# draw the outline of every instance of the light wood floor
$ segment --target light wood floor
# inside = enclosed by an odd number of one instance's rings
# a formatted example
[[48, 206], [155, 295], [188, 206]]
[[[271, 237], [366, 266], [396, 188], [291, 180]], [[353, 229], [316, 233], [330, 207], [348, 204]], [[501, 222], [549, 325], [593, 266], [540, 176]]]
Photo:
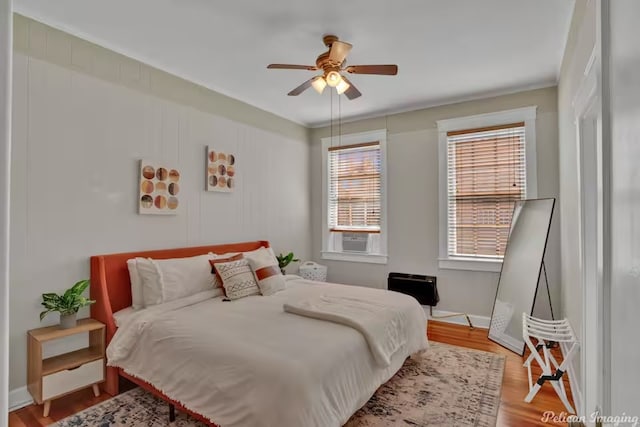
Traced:
[[[486, 329], [478, 329], [472, 330], [467, 327], [433, 321], [429, 323], [428, 334], [430, 340], [502, 354], [506, 356], [506, 364], [504, 376], [501, 403], [498, 419], [498, 426], [518, 427], [523, 426], [557, 426], [563, 424], [545, 423], [541, 422], [541, 417], [545, 411], [553, 411], [558, 414], [565, 410], [549, 384], [545, 384], [532, 403], [527, 405], [523, 400], [528, 391], [527, 369], [522, 367], [523, 359], [519, 356], [488, 340]], [[52, 401], [50, 416], [46, 418], [42, 417], [42, 406], [31, 405], [13, 412], [9, 414], [9, 427], [36, 427], [45, 426], [108, 399], [109, 395], [103, 394], [99, 397], [94, 397], [92, 391], [88, 389]]]

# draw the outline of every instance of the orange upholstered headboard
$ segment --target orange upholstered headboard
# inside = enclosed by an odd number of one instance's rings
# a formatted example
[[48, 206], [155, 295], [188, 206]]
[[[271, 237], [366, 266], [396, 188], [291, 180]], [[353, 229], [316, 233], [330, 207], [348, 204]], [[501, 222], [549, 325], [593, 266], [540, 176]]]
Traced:
[[[210, 252], [221, 254], [231, 252], [244, 252], [254, 250], [263, 246], [269, 248], [269, 241], [254, 241], [250, 242], [183, 248], [170, 249], [91, 256], [91, 278], [90, 291], [91, 299], [97, 300], [95, 304], [91, 305], [91, 317], [102, 322], [106, 325], [106, 343], [110, 342], [116, 330], [113, 313], [128, 307], [132, 305], [132, 298], [129, 274], [126, 261], [132, 258], [139, 257], [161, 259], [187, 257], [201, 255]], [[108, 377], [113, 375], [114, 371], [108, 369]], [[107, 378], [107, 389], [111, 381]], [[113, 390], [106, 389], [111, 395]], [[117, 381], [115, 388], [117, 394]]]

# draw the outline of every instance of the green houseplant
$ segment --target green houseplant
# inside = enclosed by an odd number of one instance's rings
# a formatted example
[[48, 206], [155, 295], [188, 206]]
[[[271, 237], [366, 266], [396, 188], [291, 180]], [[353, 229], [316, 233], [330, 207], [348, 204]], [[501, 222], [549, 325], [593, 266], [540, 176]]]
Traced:
[[85, 298], [82, 294], [90, 284], [90, 280], [81, 280], [68, 289], [61, 295], [54, 293], [48, 293], [42, 294], [42, 305], [47, 309], [39, 314], [41, 322], [46, 315], [52, 312], [60, 312], [60, 325], [64, 330], [76, 326], [77, 321], [76, 316], [79, 309], [92, 304], [96, 301]]
[[293, 252], [289, 252], [287, 255], [283, 255], [282, 253], [276, 256], [277, 259], [281, 270], [282, 274], [286, 274], [285, 272], [285, 268], [292, 262], [299, 262], [299, 259], [295, 259], [294, 256], [295, 256]]

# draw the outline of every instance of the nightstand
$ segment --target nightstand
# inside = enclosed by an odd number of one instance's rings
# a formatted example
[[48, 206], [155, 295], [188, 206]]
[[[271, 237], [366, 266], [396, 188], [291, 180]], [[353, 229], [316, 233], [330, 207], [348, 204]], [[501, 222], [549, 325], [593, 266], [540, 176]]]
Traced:
[[[83, 319], [78, 321], [77, 326], [73, 328], [63, 329], [58, 325], [30, 330], [28, 334], [28, 388], [35, 401], [39, 404], [44, 403], [44, 417], [48, 416], [52, 399], [62, 396], [86, 387], [92, 386], [96, 398], [100, 393], [98, 384], [105, 380], [105, 325], [93, 319]], [[85, 348], [56, 356], [43, 359], [42, 354], [42, 343], [67, 337], [82, 333], [89, 333], [89, 345]]]

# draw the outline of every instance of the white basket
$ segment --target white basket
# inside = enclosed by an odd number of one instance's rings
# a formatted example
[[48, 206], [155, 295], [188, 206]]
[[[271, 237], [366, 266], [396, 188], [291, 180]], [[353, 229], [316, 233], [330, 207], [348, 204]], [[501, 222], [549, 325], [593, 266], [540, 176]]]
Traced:
[[299, 266], [299, 275], [305, 279], [316, 281], [325, 282], [327, 278], [327, 267], [323, 265], [318, 264], [312, 261], [306, 261]]

